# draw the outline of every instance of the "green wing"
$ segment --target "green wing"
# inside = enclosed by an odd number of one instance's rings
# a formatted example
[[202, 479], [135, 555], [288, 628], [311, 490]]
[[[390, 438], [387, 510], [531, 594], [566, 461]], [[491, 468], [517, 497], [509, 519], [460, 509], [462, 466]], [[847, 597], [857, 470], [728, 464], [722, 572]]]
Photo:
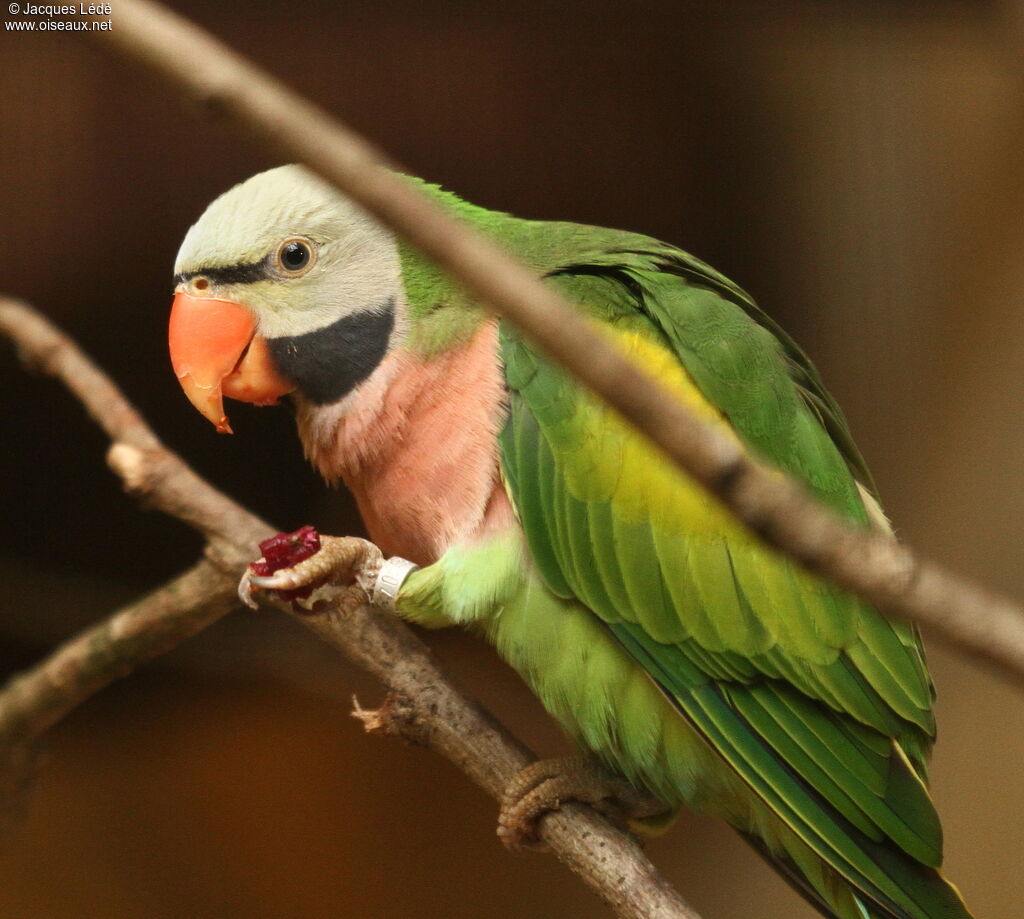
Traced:
[[[502, 328], [502, 345], [511, 409], [501, 440], [504, 471], [535, 561], [553, 592], [578, 599], [603, 620], [625, 649], [650, 673], [681, 713], [763, 801], [838, 872], [900, 916], [961, 916], [959, 901], [926, 867], [941, 863], [941, 829], [925, 787], [925, 757], [933, 736], [932, 692], [917, 634], [840, 590], [801, 571], [736, 525], [717, 502], [669, 465], [615, 416], [509, 328]], [[872, 487], [841, 415], [806, 356], [765, 317], [742, 291], [698, 261], [667, 247], [649, 250], [605, 250], [554, 270], [549, 276], [638, 359], [707, 415], [732, 428], [750, 448], [803, 481], [825, 501], [856, 522], [868, 517], [855, 478]]]

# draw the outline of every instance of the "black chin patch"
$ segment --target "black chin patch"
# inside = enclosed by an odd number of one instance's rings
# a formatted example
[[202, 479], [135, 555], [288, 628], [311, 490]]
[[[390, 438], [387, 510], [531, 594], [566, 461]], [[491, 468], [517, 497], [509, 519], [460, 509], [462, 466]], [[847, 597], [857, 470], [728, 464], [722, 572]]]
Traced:
[[342, 398], [370, 375], [385, 356], [395, 319], [394, 299], [389, 299], [383, 308], [363, 311], [345, 316], [328, 326], [302, 335], [266, 339], [276, 367], [287, 378], [293, 381], [304, 396], [316, 405], [330, 404]]

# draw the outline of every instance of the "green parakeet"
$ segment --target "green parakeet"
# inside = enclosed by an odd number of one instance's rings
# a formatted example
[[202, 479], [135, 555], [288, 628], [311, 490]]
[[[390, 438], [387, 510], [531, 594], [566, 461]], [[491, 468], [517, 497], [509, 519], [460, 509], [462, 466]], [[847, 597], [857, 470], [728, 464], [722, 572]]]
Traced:
[[[189, 231], [178, 254], [170, 337], [174, 368], [189, 398], [220, 430], [229, 430], [221, 395], [263, 404], [290, 399], [307, 456], [323, 475], [352, 489], [373, 540], [386, 552], [422, 565], [401, 584], [397, 613], [426, 626], [464, 625], [487, 637], [586, 751], [666, 804], [718, 815], [740, 832], [824, 915], [844, 919], [964, 919], [971, 914], [940, 872], [943, 834], [927, 788], [926, 760], [934, 738], [933, 692], [918, 634], [761, 544], [704, 491], [506, 322], [494, 318], [440, 270], [345, 198], [301, 167], [287, 166], [259, 174], [217, 198]], [[434, 186], [409, 179], [439, 204], [505, 248], [575, 303], [590, 322], [704, 419], [792, 476], [857, 526], [887, 528], [870, 477], [841, 412], [803, 351], [735, 284], [684, 251], [642, 235], [572, 224], [524, 220], [474, 206]]]

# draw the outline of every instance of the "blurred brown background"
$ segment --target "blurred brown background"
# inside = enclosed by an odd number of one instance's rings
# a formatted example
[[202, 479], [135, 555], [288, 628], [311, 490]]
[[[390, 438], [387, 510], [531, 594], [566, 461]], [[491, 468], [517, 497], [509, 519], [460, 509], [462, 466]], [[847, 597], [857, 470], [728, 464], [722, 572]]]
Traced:
[[[372, 137], [410, 169], [493, 209], [625, 227], [661, 236], [701, 255], [748, 288], [811, 352], [846, 410], [900, 532], [918, 548], [1023, 597], [1024, 494], [1019, 467], [1024, 435], [1024, 19], [1011, 7], [962, 2], [775, 2], [352, 0], [343, 4], [182, 0], [175, 5]], [[157, 664], [107, 690], [53, 733], [26, 821], [0, 853], [0, 915], [15, 919], [299, 917], [562, 917], [606, 915], [601, 905], [548, 857], [506, 855], [494, 837], [495, 806], [443, 761], [363, 734], [348, 714], [352, 691], [372, 705], [380, 692], [288, 621], [240, 612]], [[164, 352], [172, 260], [184, 231], [214, 195], [272, 162], [239, 138], [192, 117], [163, 86], [110, 58], [80, 34], [0, 34], [0, 289], [29, 299], [72, 332], [124, 387], [165, 439], [214, 482], [285, 529], [312, 522], [328, 533], [359, 530], [345, 495], [327, 494], [303, 463], [287, 412], [234, 407], [235, 438], [218, 438], [178, 392]], [[23, 373], [8, 345], [1, 346], [0, 667], [9, 672], [30, 664], [61, 638], [184, 568], [199, 544], [183, 526], [135, 508], [103, 465], [104, 440], [57, 385]], [[981, 918], [1012, 919], [1022, 913], [1024, 699], [968, 661], [932, 643], [941, 731], [933, 782], [946, 829], [948, 870]], [[812, 913], [724, 827], [686, 816], [650, 853], [708, 919], [809, 917]], [[483, 646], [449, 633], [429, 640], [486, 701], [546, 754], [562, 742], [516, 679]]]

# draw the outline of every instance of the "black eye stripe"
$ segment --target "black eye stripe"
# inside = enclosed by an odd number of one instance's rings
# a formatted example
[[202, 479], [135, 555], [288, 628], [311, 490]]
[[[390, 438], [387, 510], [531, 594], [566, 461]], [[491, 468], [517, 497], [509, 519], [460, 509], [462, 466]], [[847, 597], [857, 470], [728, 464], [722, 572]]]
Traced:
[[204, 277], [214, 284], [242, 284], [253, 283], [271, 278], [268, 259], [264, 258], [261, 262], [219, 267], [210, 267], [194, 271], [180, 273], [174, 276], [174, 282], [176, 286], [197, 277]]

